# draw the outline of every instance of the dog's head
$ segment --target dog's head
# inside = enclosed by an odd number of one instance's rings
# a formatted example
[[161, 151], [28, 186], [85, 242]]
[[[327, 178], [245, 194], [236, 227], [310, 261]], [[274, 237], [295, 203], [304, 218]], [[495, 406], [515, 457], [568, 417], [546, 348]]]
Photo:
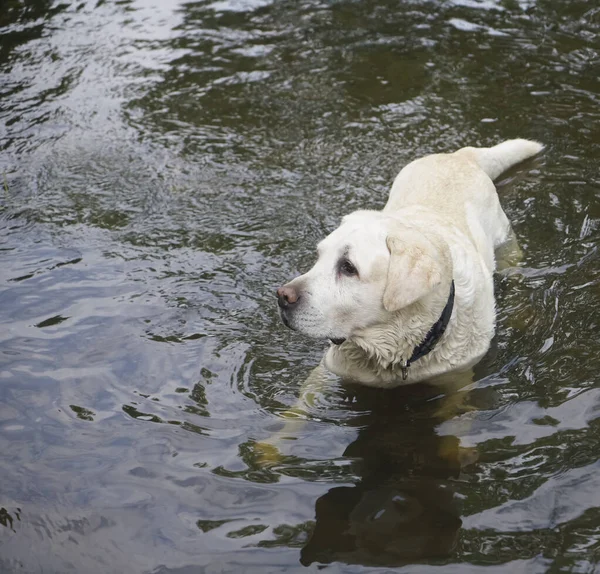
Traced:
[[438, 239], [434, 232], [430, 234], [419, 232], [386, 213], [371, 211], [357, 211], [345, 217], [341, 225], [317, 245], [318, 259], [312, 269], [277, 290], [278, 303], [282, 320], [289, 327], [314, 338], [328, 338], [336, 341], [350, 338], [361, 329], [389, 321], [393, 314], [426, 296], [442, 283], [450, 274], [450, 258], [446, 245]]

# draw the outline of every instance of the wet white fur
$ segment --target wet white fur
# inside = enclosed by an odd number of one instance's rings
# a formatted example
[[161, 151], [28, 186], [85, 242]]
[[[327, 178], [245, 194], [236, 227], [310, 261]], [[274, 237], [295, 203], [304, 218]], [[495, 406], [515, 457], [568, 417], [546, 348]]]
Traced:
[[[330, 347], [324, 359], [326, 368], [342, 377], [369, 385], [387, 387], [433, 378], [450, 371], [468, 369], [486, 353], [495, 328], [495, 309], [492, 277], [495, 267], [495, 249], [509, 238], [510, 224], [502, 209], [492, 180], [510, 167], [540, 152], [544, 146], [536, 142], [516, 138], [490, 148], [464, 148], [452, 154], [435, 154], [412, 162], [399, 173], [392, 186], [387, 203], [382, 211], [357, 211], [345, 217], [340, 226], [318, 245], [318, 261], [311, 270], [287, 284], [296, 288], [301, 298], [289, 319], [292, 327], [309, 336], [323, 338], [347, 338], [343, 344]], [[447, 301], [452, 278], [456, 289], [454, 308], [446, 333], [431, 353], [412, 364], [407, 381], [402, 380], [400, 367], [439, 317]], [[339, 274], [339, 261], [346, 249], [350, 260], [359, 270], [359, 278]]]

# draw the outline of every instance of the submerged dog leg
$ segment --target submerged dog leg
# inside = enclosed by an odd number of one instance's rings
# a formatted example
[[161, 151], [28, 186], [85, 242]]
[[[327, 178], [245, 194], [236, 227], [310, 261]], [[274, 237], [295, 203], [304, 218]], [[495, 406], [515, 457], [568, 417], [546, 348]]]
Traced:
[[524, 255], [517, 238], [512, 228], [511, 227], [507, 240], [496, 248], [496, 271], [500, 273], [511, 268], [517, 267], [522, 262]]
[[440, 391], [444, 392], [444, 396], [441, 400], [441, 404], [434, 414], [435, 418], [439, 419], [445, 430], [446, 436], [442, 435], [440, 439], [439, 456], [448, 460], [457, 460], [461, 468], [473, 463], [478, 459], [478, 453], [476, 448], [460, 446], [460, 440], [462, 435], [466, 434], [470, 430], [472, 422], [470, 414], [479, 409], [469, 403], [469, 388], [473, 383], [474, 370], [470, 369], [465, 371], [445, 374], [431, 381]]
[[315, 408], [318, 396], [322, 395], [324, 390], [330, 381], [331, 375], [321, 362], [317, 367], [313, 369], [300, 388], [299, 397], [294, 405], [279, 415], [285, 420], [283, 427], [265, 440], [255, 444], [254, 448], [257, 455], [257, 462], [262, 466], [271, 466], [281, 463], [285, 458], [279, 449], [283, 441], [295, 439], [298, 433], [303, 427], [309, 416], [309, 412]]

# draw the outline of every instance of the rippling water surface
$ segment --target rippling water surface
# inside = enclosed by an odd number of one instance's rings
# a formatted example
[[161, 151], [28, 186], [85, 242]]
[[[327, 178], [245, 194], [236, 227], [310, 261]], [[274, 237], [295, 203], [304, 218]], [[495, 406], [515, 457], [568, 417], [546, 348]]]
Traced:
[[[600, 298], [597, 243], [600, 231], [600, 11], [592, 2], [536, 0], [228, 0], [184, 2], [153, 0], [4, 0], [0, 18], [0, 571], [104, 573], [294, 572], [326, 566], [331, 572], [524, 572], [598, 572], [600, 567]], [[272, 289], [312, 263], [315, 241], [333, 229], [343, 214], [360, 207], [381, 208], [396, 171], [416, 156], [517, 136], [539, 139], [549, 146], [542, 158], [508, 175], [500, 184], [501, 197], [524, 250], [523, 264], [497, 276], [498, 332], [492, 350], [476, 370], [477, 383], [463, 392], [463, 408], [441, 416], [442, 399], [420, 385], [389, 393], [353, 388], [334, 380], [306, 414], [308, 420], [283, 447], [285, 457], [272, 467], [259, 464], [255, 445], [282, 426], [282, 413], [294, 403], [301, 383], [320, 358], [324, 345], [289, 332], [278, 321]]]

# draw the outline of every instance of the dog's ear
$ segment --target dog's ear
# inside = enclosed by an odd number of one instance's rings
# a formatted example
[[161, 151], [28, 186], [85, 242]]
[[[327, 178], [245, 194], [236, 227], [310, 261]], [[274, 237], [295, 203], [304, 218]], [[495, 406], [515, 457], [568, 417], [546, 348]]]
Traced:
[[386, 288], [384, 292], [383, 301], [384, 308], [390, 312], [399, 310], [424, 297], [442, 282], [443, 265], [435, 245], [416, 232], [408, 231], [399, 235], [394, 234], [387, 237], [386, 241], [390, 254]]

